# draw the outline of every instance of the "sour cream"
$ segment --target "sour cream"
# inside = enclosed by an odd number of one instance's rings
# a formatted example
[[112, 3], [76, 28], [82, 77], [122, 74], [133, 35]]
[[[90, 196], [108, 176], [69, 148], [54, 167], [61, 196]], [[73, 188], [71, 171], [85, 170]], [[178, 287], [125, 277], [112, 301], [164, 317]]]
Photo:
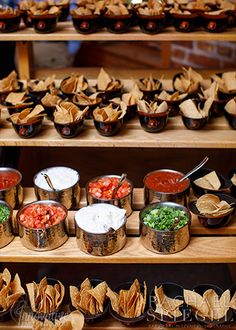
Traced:
[[75, 217], [76, 222], [77, 226], [89, 233], [99, 234], [103, 234], [109, 232], [110, 227], [115, 230], [119, 229], [126, 221], [126, 211], [117, 207], [113, 205], [102, 203], [94, 204], [83, 208], [76, 212]]
[[79, 180], [79, 176], [78, 172], [68, 167], [51, 167], [40, 171], [40, 172], [35, 175], [34, 180], [35, 185], [42, 189], [49, 190], [47, 191], [52, 191], [52, 190], [49, 186], [44, 177], [41, 173], [45, 173], [46, 174], [50, 177], [53, 187], [57, 190], [61, 190], [69, 188], [75, 185]]

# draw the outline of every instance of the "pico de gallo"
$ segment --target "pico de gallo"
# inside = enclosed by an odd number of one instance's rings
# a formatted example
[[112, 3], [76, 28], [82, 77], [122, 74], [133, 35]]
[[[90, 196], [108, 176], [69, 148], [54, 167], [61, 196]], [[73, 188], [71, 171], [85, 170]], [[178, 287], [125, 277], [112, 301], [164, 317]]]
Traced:
[[185, 179], [184, 181], [178, 183], [178, 179], [182, 178], [183, 174], [176, 172], [168, 171], [159, 170], [161, 171], [155, 171], [150, 173], [145, 177], [144, 182], [145, 186], [155, 191], [165, 193], [176, 193], [181, 192], [188, 188], [190, 183], [189, 184], [189, 179]]
[[6, 171], [0, 171], [0, 190], [3, 189], [7, 189], [11, 187], [13, 187], [17, 185], [19, 181], [19, 174], [17, 172], [8, 170]]
[[51, 204], [44, 204], [36, 203], [28, 206], [27, 206], [19, 216], [19, 222], [23, 225], [29, 228], [44, 229], [58, 224], [65, 219], [66, 215], [66, 211], [61, 207], [57, 205]]
[[[100, 178], [90, 182], [88, 186], [88, 191], [93, 197], [101, 199], [105, 199], [107, 200], [112, 199], [112, 195], [113, 191], [117, 186], [119, 182], [120, 178], [118, 177], [104, 177]], [[132, 189], [131, 184], [127, 181], [125, 181], [120, 187], [117, 191], [115, 195], [115, 198], [119, 199], [124, 197], [128, 195], [131, 191]]]

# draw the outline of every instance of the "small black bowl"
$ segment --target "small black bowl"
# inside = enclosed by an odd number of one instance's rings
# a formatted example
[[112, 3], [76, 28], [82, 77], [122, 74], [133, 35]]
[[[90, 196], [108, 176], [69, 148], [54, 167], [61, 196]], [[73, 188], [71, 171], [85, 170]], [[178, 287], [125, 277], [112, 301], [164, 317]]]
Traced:
[[236, 185], [233, 184], [231, 180], [234, 174], [236, 174], [236, 168], [234, 168], [229, 171], [229, 175], [228, 176], [231, 183], [232, 184], [230, 188], [231, 194], [232, 196], [236, 198]]
[[[111, 302], [109, 305], [109, 312], [113, 318], [119, 321], [127, 326], [134, 326], [140, 322], [145, 320], [147, 316], [147, 314], [149, 307], [148, 300], [149, 302], [149, 296], [147, 292], [146, 305], [144, 311], [145, 312], [138, 317], [130, 318], [123, 317], [121, 316], [112, 309]], [[114, 291], [118, 293], [119, 293], [120, 290], [129, 290], [133, 282], [125, 282], [116, 287]], [[141, 283], [140, 285], [140, 288], [142, 293], [144, 293], [144, 287]]]
[[[195, 313], [193, 310], [193, 314], [197, 322], [203, 326], [207, 328], [214, 328], [219, 326], [223, 326], [223, 324], [227, 324], [231, 321], [233, 317], [233, 313], [232, 309], [229, 309], [225, 317], [224, 317], [219, 320], [211, 320], [207, 318], [204, 318], [198, 315], [196, 311]], [[193, 288], [193, 292], [194, 291], [202, 296], [208, 289], [212, 289], [213, 290], [220, 296], [222, 295], [223, 291], [221, 288], [215, 285], [209, 284], [201, 284], [203, 285], [198, 285]]]
[[208, 13], [202, 13], [201, 15], [203, 23], [203, 25], [204, 29], [208, 32], [217, 33], [224, 32], [228, 25], [228, 15], [225, 13], [221, 13], [217, 15], [212, 15]]
[[198, 216], [198, 219], [201, 224], [205, 227], [212, 228], [217, 228], [222, 227], [228, 225], [234, 216], [235, 214], [235, 210], [236, 202], [234, 198], [229, 195], [225, 194], [217, 193], [213, 193], [220, 198], [220, 200], [224, 200], [233, 206], [233, 210], [228, 213], [228, 214], [215, 217], [202, 215], [198, 210], [196, 206], [197, 201], [193, 201], [188, 204], [188, 207], [191, 212]]
[[173, 24], [175, 28], [178, 32], [190, 32], [195, 31], [198, 26], [199, 26], [198, 22], [199, 16], [197, 13], [185, 14], [174, 13], [172, 14]]
[[210, 193], [219, 193], [219, 192], [223, 193], [230, 189], [231, 185], [232, 185], [230, 180], [225, 178], [224, 177], [224, 176], [217, 171], [215, 171], [221, 183], [221, 186], [219, 190], [207, 189], [201, 187], [196, 185], [194, 182], [195, 180], [204, 176], [213, 171], [212, 169], [206, 168], [201, 168], [190, 176], [190, 180], [191, 184], [194, 194], [198, 197], [204, 194]]
[[9, 309], [3, 312], [0, 312], [0, 322], [6, 322], [12, 320], [16, 321], [21, 317], [22, 313], [26, 310], [25, 306], [27, 306], [27, 299], [25, 294], [23, 294]]
[[144, 15], [137, 14], [139, 27], [142, 31], [143, 32], [149, 34], [156, 34], [161, 32], [165, 26], [165, 14], [157, 15], [154, 16]]
[[[155, 99], [155, 94], [156, 94], [162, 89], [162, 85], [160, 82], [159, 87], [159, 88], [154, 90], [150, 90], [142, 89], [143, 88], [139, 87], [140, 90], [143, 94], [143, 99], [147, 101], [151, 101]], [[143, 78], [139, 80], [142, 84], [145, 79], [146, 78]], [[160, 81], [157, 79], [153, 79], [154, 82], [158, 83]]]
[[29, 99], [23, 104], [12, 105], [12, 104], [8, 102], [4, 102], [4, 104], [7, 108], [9, 115], [11, 115], [15, 113], [19, 113], [23, 110], [27, 108], [33, 108], [35, 107], [37, 103], [37, 99], [32, 95], [28, 95], [29, 97]]
[[227, 10], [225, 13], [227, 14], [228, 20], [228, 28], [232, 28], [236, 26], [236, 10]]
[[75, 137], [83, 130], [84, 122], [84, 118], [77, 121], [70, 123], [64, 124], [56, 123], [54, 120], [54, 125], [58, 133], [64, 138], [71, 138]]
[[[64, 96], [68, 98], [70, 102], [71, 101], [72, 101], [73, 98], [76, 93], [69, 92], [65, 92], [62, 85], [64, 81], [68, 80], [71, 77], [69, 76], [67, 77], [66, 77], [62, 80], [60, 85], [60, 89], [63, 95]], [[85, 93], [85, 95], [88, 89], [88, 86], [86, 89], [82, 90]], [[88, 82], [86, 78], [85, 77], [84, 80], [87, 84]]]
[[0, 14], [0, 33], [9, 33], [14, 32], [18, 30], [20, 24], [21, 18], [20, 11], [17, 15], [11, 14]]
[[109, 32], [119, 34], [127, 32], [130, 26], [132, 18], [132, 14], [122, 15], [109, 15], [105, 14], [104, 17], [106, 21], [106, 27]]
[[138, 111], [137, 112], [141, 126], [145, 131], [152, 133], [156, 133], [161, 131], [166, 127], [168, 118], [168, 112], [158, 113], [152, 113], [150, 114]]
[[[199, 99], [198, 93], [200, 92], [199, 87], [200, 87], [198, 84], [197, 89], [190, 93], [191, 92], [189, 92], [187, 97], [190, 98], [195, 99]], [[180, 73], [177, 73], [173, 76], [172, 81], [173, 90], [176, 91], [178, 91], [175, 86], [175, 80], [178, 78], [182, 78], [180, 77], [184, 74], [182, 72], [178, 72]], [[182, 92], [181, 90], [181, 93], [186, 93], [186, 91]]]
[[101, 104], [103, 100], [102, 97], [98, 97], [98, 102], [94, 104], [87, 105], [83, 104], [79, 104], [76, 100], [75, 97], [73, 97], [72, 102], [82, 110], [84, 110], [87, 106], [88, 108], [87, 114], [85, 118], [88, 119], [94, 118], [93, 117], [93, 111]]
[[116, 135], [120, 130], [123, 124], [123, 118], [122, 118], [115, 121], [105, 121], [107, 122], [98, 121], [94, 119], [94, 125], [99, 134], [107, 137]]
[[65, 4], [59, 5], [60, 10], [59, 17], [58, 21], [61, 22], [67, 21], [68, 17], [70, 13], [70, 4], [68, 3], [69, 4]]
[[18, 135], [19, 137], [27, 139], [27, 138], [31, 138], [38, 134], [42, 127], [42, 124], [43, 120], [41, 117], [40, 119], [34, 122], [25, 124], [16, 124], [12, 122], [12, 125], [15, 131]]
[[203, 128], [207, 123], [208, 121], [208, 117], [200, 118], [190, 118], [186, 117], [181, 113], [180, 112], [182, 119], [183, 123], [187, 129], [194, 130], [199, 130]]
[[32, 15], [32, 14], [30, 15], [35, 32], [45, 34], [54, 32], [56, 29], [57, 24], [59, 16], [58, 14], [54, 14], [38, 15]]
[[[169, 117], [173, 117], [178, 115], [180, 111], [179, 105], [186, 99], [184, 98], [183, 98], [180, 100], [164, 100], [160, 99], [158, 95], [155, 96], [155, 97], [159, 105], [160, 104], [164, 101], [167, 103], [168, 107]], [[176, 92], [172, 91], [168, 91], [168, 94], [173, 94]]]
[[8, 91], [0, 92], [0, 104], [4, 104], [3, 103], [8, 95], [9, 94], [12, 92], [21, 92], [23, 89], [23, 83], [19, 81], [18, 82], [18, 88], [14, 90]]
[[73, 25], [77, 32], [78, 32], [82, 34], [88, 34], [96, 32], [100, 25], [100, 21], [101, 19], [100, 15], [80, 15], [72, 14], [72, 17]]
[[120, 85], [121, 86], [112, 90], [99, 90], [97, 89], [97, 85], [95, 86], [96, 90], [99, 94], [98, 96], [101, 97], [104, 104], [108, 104], [110, 99], [117, 98], [115, 97], [120, 97], [122, 93], [122, 88], [123, 88], [119, 79], [115, 79], [119, 82]]
[[30, 28], [34, 26], [33, 25], [31, 17], [28, 11], [29, 10], [20, 10], [22, 19], [26, 27]]
[[230, 125], [235, 131], [236, 128], [236, 114], [232, 114], [228, 113], [226, 110], [224, 111], [225, 117]]
[[[137, 104], [133, 104], [131, 105], [127, 105], [126, 113], [124, 117], [124, 121], [130, 120], [131, 119], [135, 117], [137, 113]], [[109, 100], [109, 103], [111, 103], [115, 105], [116, 107], [120, 105], [119, 104], [114, 102], [111, 100]]]
[[38, 90], [40, 91], [36, 90], [36, 91], [34, 90], [29, 86], [27, 87], [30, 94], [33, 95], [34, 98], [36, 98], [38, 102], [41, 102], [41, 100], [49, 91], [49, 89], [45, 90]]
[[[180, 323], [184, 322], [190, 319], [191, 315], [191, 311], [189, 307], [187, 306], [185, 302], [180, 306], [180, 311], [182, 312], [182, 316], [175, 318], [176, 317], [171, 318], [165, 315], [162, 315], [156, 312], [155, 313], [156, 305], [155, 300], [155, 296], [154, 287], [150, 295], [150, 308], [149, 312], [159, 321], [165, 324], [169, 327], [173, 327]], [[183, 287], [174, 283], [169, 282], [165, 282], [158, 285], [158, 287], [162, 285], [165, 295], [173, 299], [179, 299], [184, 301], [183, 294]]]

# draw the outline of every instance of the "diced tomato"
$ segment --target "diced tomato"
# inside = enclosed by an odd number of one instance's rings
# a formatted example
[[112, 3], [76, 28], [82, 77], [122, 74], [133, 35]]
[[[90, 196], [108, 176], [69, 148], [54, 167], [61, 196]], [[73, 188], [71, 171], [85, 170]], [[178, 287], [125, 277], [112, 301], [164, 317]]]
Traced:
[[[112, 194], [113, 190], [117, 187], [119, 180], [119, 178], [115, 177], [105, 177], [99, 179], [95, 181], [91, 181], [89, 184], [89, 192], [93, 197], [103, 199], [112, 199]], [[115, 198], [122, 198], [129, 194], [131, 191], [131, 186], [128, 181], [125, 181], [118, 190], [116, 194]]]
[[66, 214], [65, 210], [61, 207], [53, 204], [32, 204], [25, 208], [25, 209], [23, 213], [21, 213], [19, 219], [22, 225], [23, 225], [30, 228], [39, 228], [41, 229], [48, 228], [55, 225], [60, 223], [61, 221], [65, 219]]

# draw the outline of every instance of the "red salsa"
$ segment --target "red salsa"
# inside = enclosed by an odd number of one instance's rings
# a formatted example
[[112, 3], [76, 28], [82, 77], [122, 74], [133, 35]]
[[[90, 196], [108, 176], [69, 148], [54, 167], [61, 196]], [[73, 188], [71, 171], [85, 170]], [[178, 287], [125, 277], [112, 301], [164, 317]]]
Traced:
[[165, 193], [177, 193], [182, 191], [188, 188], [189, 184], [189, 179], [186, 179], [182, 182], [178, 183], [177, 180], [183, 177], [183, 175], [179, 173], [167, 171], [157, 171], [151, 173], [146, 176], [144, 183], [147, 187], [155, 191]]
[[0, 189], [8, 189], [8, 188], [16, 186], [19, 181], [19, 174], [17, 172], [11, 171], [0, 171]]
[[[89, 193], [96, 198], [105, 199], [112, 199], [112, 195], [113, 191], [117, 186], [119, 182], [120, 179], [117, 177], [103, 177], [89, 183]], [[115, 198], [122, 198], [128, 195], [131, 191], [131, 186], [128, 181], [125, 181], [121, 186], [116, 193]]]
[[25, 210], [20, 214], [19, 219], [20, 223], [25, 226], [29, 228], [39, 228], [41, 229], [48, 228], [55, 225], [60, 223], [61, 221], [65, 219], [66, 214], [65, 210], [61, 207], [57, 205], [51, 204], [43, 204], [35, 203], [37, 204], [32, 204], [25, 208]]

